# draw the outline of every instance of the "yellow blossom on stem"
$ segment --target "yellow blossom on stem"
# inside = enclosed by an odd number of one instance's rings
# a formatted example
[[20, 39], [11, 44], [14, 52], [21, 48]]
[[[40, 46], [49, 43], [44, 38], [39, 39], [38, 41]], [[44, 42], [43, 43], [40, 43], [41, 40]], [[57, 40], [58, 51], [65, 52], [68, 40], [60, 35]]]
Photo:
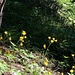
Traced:
[[24, 39], [23, 36], [20, 36], [20, 39], [18, 40], [22, 41]]
[[72, 69], [69, 71], [72, 73], [75, 71]]
[[21, 40], [21, 42], [24, 42], [24, 40]]
[[8, 32], [7, 31], [4, 32], [7, 36]]
[[55, 40], [56, 43], [58, 40]]
[[9, 37], [9, 41], [13, 40], [11, 39], [13, 38]]
[[49, 35], [48, 37], [49, 41], [51, 38]]
[[0, 36], [0, 40], [4, 39], [2, 38], [4, 37]]
[[73, 54], [70, 55], [73, 57], [75, 56], [74, 54]]
[[46, 62], [48, 62], [48, 58], [44, 58], [46, 59]]
[[72, 69], [75, 68], [75, 66], [72, 66]]
[[21, 41], [20, 46], [23, 46], [23, 43]]
[[51, 40], [51, 43], [54, 43], [54, 40]]
[[48, 66], [48, 62], [45, 61], [44, 64], [46, 66]]
[[22, 35], [26, 35], [26, 31], [23, 30], [22, 33]]
[[53, 38], [51, 39], [55, 41], [55, 38]]
[[61, 74], [62, 75], [64, 75], [63, 71]]
[[47, 73], [50, 75], [52, 75], [52, 73], [50, 72]]
[[22, 36], [26, 39], [28, 37], [26, 36]]
[[43, 48], [46, 49], [46, 44], [45, 45], [44, 43]]

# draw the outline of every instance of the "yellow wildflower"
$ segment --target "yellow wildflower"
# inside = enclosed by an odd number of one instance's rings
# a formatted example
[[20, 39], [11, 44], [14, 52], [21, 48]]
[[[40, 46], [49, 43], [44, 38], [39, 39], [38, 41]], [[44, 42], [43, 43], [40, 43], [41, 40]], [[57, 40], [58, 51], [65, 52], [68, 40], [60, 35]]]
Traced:
[[24, 42], [24, 40], [21, 40], [21, 42]]
[[26, 39], [28, 37], [26, 36], [22, 36]]
[[51, 40], [51, 43], [54, 43], [54, 40]]
[[9, 38], [10, 42], [12, 39], [10, 36]]
[[45, 45], [44, 43], [43, 48], [46, 49], [46, 44]]
[[24, 39], [23, 36], [20, 36], [20, 39], [18, 40], [22, 41]]
[[72, 69], [69, 71], [72, 73], [75, 71]]
[[8, 34], [8, 32], [6, 31], [3, 33]]
[[4, 39], [2, 38], [4, 37], [0, 36], [0, 40]]
[[57, 40], [54, 41], [57, 42]]
[[48, 39], [50, 40], [51, 38], [49, 35]]
[[70, 55], [73, 57], [75, 56], [74, 54], [73, 54]]
[[48, 62], [48, 58], [44, 58], [46, 59], [46, 62]]
[[52, 75], [52, 73], [50, 72], [47, 73], [50, 75]]
[[63, 71], [61, 74], [62, 75], [64, 75]]
[[72, 69], [75, 68], [75, 66], [72, 66]]
[[20, 46], [23, 46], [23, 43], [21, 41]]
[[45, 60], [44, 65], [48, 66], [48, 61], [47, 63]]
[[55, 41], [55, 38], [53, 38], [51, 39]]
[[22, 33], [22, 35], [26, 35], [26, 31], [23, 30]]

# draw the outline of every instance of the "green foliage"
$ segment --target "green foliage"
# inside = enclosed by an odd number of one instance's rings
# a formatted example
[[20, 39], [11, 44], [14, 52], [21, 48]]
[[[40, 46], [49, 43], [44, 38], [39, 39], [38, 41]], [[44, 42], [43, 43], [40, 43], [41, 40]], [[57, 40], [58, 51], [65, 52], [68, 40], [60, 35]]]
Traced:
[[11, 68], [10, 72], [15, 75], [23, 75], [21, 73], [16, 70], [12, 69]]
[[39, 75], [37, 71], [33, 71], [33, 75]]
[[[28, 1], [12, 0], [14, 1], [7, 0], [6, 5], [4, 10], [4, 14], [3, 21], [4, 21], [2, 26], [3, 30], [6, 29], [10, 31], [11, 32], [11, 36], [13, 36], [14, 40], [13, 40], [14, 42], [17, 41], [19, 34], [20, 36], [20, 31], [22, 30], [26, 30], [28, 34], [27, 35], [30, 40], [30, 42], [31, 44], [36, 46], [40, 48], [42, 48], [43, 43], [48, 41], [46, 39], [49, 35], [56, 38], [60, 41], [59, 42], [57, 46], [56, 44], [57, 49], [56, 47], [56, 51], [57, 53], [58, 49], [60, 54], [60, 50], [66, 50], [74, 52], [74, 42], [72, 42], [74, 39], [74, 30], [73, 32], [74, 27], [64, 27], [67, 26], [73, 26], [74, 24], [74, 3], [70, 3], [72, 2], [70, 0], [66, 1], [68, 0], [58, 0], [58, 2], [55, 0], [47, 0], [49, 1], [44, 0], [40, 1], [41, 0], [33, 0], [33, 2], [29, 0]], [[70, 49], [71, 46], [72, 49]], [[70, 50], [68, 50], [69, 47]], [[52, 50], [54, 50], [53, 48]], [[65, 5], [67, 6], [64, 6]], [[64, 15], [61, 15], [62, 14]], [[18, 34], [15, 34], [16, 33]], [[70, 40], [71, 39], [73, 40]]]
[[4, 60], [0, 60], [0, 73], [5, 72], [7, 69], [7, 64]]
[[[58, 0], [61, 4], [62, 5], [62, 9], [58, 10], [58, 12], [60, 15], [60, 16], [65, 18], [65, 24], [69, 26], [73, 26], [74, 28], [75, 22], [75, 13], [74, 15], [75, 9], [74, 11], [75, 7], [75, 3], [73, 3], [69, 0], [67, 0], [69, 1], [65, 0], [60, 1]], [[63, 3], [63, 1], [64, 1], [64, 2]]]
[[[63, 69], [66, 70], [63, 68], [66, 68], [71, 65], [67, 62], [67, 60], [65, 59], [70, 58], [70, 56], [68, 57], [69, 56], [64, 56], [65, 60], [62, 61], [64, 62], [60, 62], [56, 60], [55, 60], [52, 56], [50, 61], [47, 57], [44, 56], [47, 54], [48, 54], [49, 49], [51, 46], [51, 45], [56, 43], [57, 41], [58, 43], [58, 40], [49, 36], [48, 35], [48, 40], [49, 44], [47, 48], [45, 43], [43, 46], [45, 50], [46, 49], [45, 55], [43, 55], [39, 53], [36, 52], [36, 50], [34, 54], [34, 52], [32, 52], [24, 47], [24, 45], [19, 45], [19, 43], [17, 43], [17, 46], [16, 44], [12, 42], [12, 37], [7, 35], [11, 34], [7, 31], [5, 31], [4, 34], [6, 39], [8, 39], [8, 42], [10, 42], [10, 45], [8, 46], [8, 43], [7, 46], [8, 47], [10, 47], [6, 49], [8, 50], [4, 50], [3, 53], [4, 51], [3, 55], [1, 54], [3, 57], [3, 59], [7, 59], [4, 61], [5, 60], [1, 60], [1, 69], [0, 67], [1, 71], [1, 75], [3, 73], [9, 73], [19, 75], [23, 75], [27, 74], [34, 75], [41, 75], [39, 74], [44, 75], [42, 74], [51, 75], [56, 75], [54, 74], [59, 72], [54, 72], [56, 71], [60, 71], [59, 68], [60, 68], [62, 72], [64, 72]], [[22, 32], [18, 42], [25, 43], [24, 42], [25, 38], [24, 37], [26, 36], [26, 32], [22, 30]], [[72, 70], [69, 71], [72, 73], [67, 72], [70, 74], [74, 74], [74, 72], [75, 66], [71, 66], [73, 67], [72, 69]], [[4, 40], [3, 38], [5, 37], [0, 36], [1, 40], [0, 38], [0, 41], [4, 42], [3, 44], [5, 44], [5, 38]], [[71, 54], [72, 57], [74, 62], [75, 62], [75, 54]], [[36, 49], [37, 48], [31, 48], [35, 50]], [[11, 39], [8, 38], [11, 37]], [[60, 74], [60, 72], [58, 73]], [[1, 49], [2, 51], [2, 48]], [[18, 69], [20, 70], [17, 70]]]

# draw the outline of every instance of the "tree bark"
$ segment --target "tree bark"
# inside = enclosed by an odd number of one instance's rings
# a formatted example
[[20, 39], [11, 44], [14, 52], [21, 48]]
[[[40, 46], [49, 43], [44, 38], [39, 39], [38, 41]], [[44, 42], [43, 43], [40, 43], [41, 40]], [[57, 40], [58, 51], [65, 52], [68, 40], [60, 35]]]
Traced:
[[1, 26], [3, 13], [3, 10], [6, 0], [0, 0], [0, 28]]

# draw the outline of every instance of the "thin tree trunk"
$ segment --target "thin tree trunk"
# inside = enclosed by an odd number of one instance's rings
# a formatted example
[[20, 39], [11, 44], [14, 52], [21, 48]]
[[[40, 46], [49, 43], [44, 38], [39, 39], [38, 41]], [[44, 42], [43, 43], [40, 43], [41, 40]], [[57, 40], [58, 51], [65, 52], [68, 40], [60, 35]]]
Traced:
[[2, 22], [3, 10], [6, 0], [0, 0], [0, 28], [2, 23]]

